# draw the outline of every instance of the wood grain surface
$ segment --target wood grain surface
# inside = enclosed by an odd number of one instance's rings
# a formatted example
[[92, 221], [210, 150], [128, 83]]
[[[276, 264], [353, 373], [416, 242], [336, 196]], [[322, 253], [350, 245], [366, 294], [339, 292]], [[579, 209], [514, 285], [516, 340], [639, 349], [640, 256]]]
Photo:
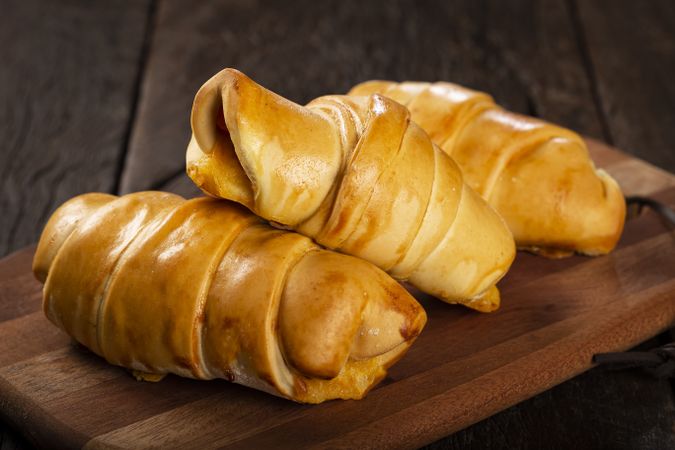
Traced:
[[3, 3], [0, 18], [0, 59], [4, 68], [0, 72], [0, 139], [2, 146], [0, 162], [0, 255], [34, 242], [41, 231], [42, 226], [56, 206], [78, 193], [115, 190], [120, 172], [128, 125], [133, 107], [135, 80], [138, 75], [148, 4], [147, 0], [91, 4], [85, 10], [76, 2], [45, 2], [37, 0], [9, 0]]
[[605, 140], [656, 165], [675, 171], [675, 125], [675, 84], [671, 78], [675, 68], [675, 2], [664, 0], [637, 2], [629, 0], [596, 0], [578, 2], [578, 18], [585, 32], [586, 49], [593, 77], [597, 84], [598, 95], [597, 99], [608, 129]]
[[[647, 211], [627, 223], [619, 248], [609, 256], [596, 258], [578, 257], [552, 261], [520, 252], [512, 270], [502, 282], [503, 307], [495, 314], [485, 315], [448, 305], [417, 293], [430, 316], [427, 328], [404, 359], [392, 368], [387, 378], [362, 401], [334, 401], [316, 406], [300, 405], [224, 381], [202, 382], [171, 376], [159, 383], [142, 383], [79, 346], [47, 321], [40, 309], [40, 286], [30, 274], [31, 247], [0, 261], [0, 341], [9, 342], [9, 351], [0, 355], [0, 413], [38, 445], [97, 448], [158, 446], [162, 447], [295, 448], [302, 446], [329, 448], [410, 448], [427, 444], [547, 389], [589, 368], [593, 353], [627, 349], [675, 324], [675, 235], [657, 215]], [[594, 159], [616, 176], [628, 195], [636, 189], [675, 207], [675, 176], [591, 141]], [[631, 163], [631, 171], [614, 171]]]

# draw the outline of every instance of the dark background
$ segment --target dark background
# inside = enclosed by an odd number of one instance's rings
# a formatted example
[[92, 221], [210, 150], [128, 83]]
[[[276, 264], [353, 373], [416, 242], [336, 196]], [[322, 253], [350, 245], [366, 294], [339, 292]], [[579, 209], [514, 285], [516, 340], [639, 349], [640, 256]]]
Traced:
[[[606, 142], [675, 173], [675, 4], [672, 0], [418, 1], [242, 1], [194, 2], [182, 0], [77, 1], [4, 0], [0, 18], [0, 257], [36, 241], [47, 218], [60, 203], [81, 192], [98, 191], [121, 193], [145, 189], [170, 190], [188, 195], [196, 192], [184, 176], [184, 154], [189, 135], [189, 112], [194, 93], [207, 78], [226, 66], [238, 68], [263, 85], [299, 103], [319, 95], [345, 92], [355, 83], [374, 78], [401, 80], [449, 80], [491, 93], [499, 103], [516, 111], [544, 118]], [[653, 379], [639, 371], [609, 372], [600, 367], [432, 445], [436, 448], [675, 448], [675, 406], [671, 382]], [[27, 447], [19, 436], [0, 422], [0, 449]], [[642, 345], [647, 349], [670, 340], [666, 334]]]

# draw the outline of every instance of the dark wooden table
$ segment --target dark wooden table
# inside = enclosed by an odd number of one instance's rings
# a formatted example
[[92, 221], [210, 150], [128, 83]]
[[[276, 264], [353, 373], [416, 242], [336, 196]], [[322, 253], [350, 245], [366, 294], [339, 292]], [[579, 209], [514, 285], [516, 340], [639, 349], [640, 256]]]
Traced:
[[[80, 192], [99, 191], [122, 193], [145, 189], [163, 189], [191, 195], [196, 192], [183, 174], [184, 153], [189, 134], [189, 112], [193, 95], [204, 80], [225, 66], [237, 67], [262, 84], [300, 103], [322, 94], [343, 92], [356, 82], [374, 78], [454, 81], [488, 92], [510, 109], [544, 118], [602, 140], [675, 173], [675, 2], [664, 0], [645, 2], [605, 0], [485, 1], [248, 1], [191, 2], [187, 0], [121, 0], [108, 2], [5, 0], [0, 17], [0, 143], [0, 257], [37, 240], [44, 222], [59, 204]], [[640, 371], [613, 371], [597, 368], [430, 446], [434, 448], [675, 448], [675, 403], [673, 386], [669, 381], [654, 379]], [[0, 449], [30, 448], [18, 434], [0, 422]], [[642, 345], [647, 349], [672, 340], [666, 333]]]

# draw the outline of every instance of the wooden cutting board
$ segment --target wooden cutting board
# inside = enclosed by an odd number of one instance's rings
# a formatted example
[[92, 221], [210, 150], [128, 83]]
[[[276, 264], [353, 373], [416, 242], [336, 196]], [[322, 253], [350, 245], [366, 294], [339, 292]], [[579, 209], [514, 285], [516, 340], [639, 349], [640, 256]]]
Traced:
[[[202, 382], [171, 376], [158, 383], [137, 382], [121, 368], [112, 366], [71, 342], [68, 337], [45, 319], [40, 309], [41, 286], [29, 271], [34, 248], [26, 248], [0, 261], [0, 415], [37, 444], [50, 447], [222, 447], [235, 448], [300, 447], [385, 448], [416, 447], [436, 440], [547, 389], [591, 367], [591, 355], [600, 352], [625, 350], [675, 324], [675, 232], [653, 212], [646, 211], [628, 222], [619, 248], [609, 256], [594, 258], [576, 257], [560, 260], [548, 260], [520, 252], [511, 271], [501, 283], [502, 309], [487, 316], [416, 294], [428, 311], [429, 324], [407, 355], [390, 370], [389, 376], [362, 401], [334, 401], [315, 406], [300, 405], [224, 381]], [[595, 161], [615, 176], [627, 195], [647, 195], [675, 207], [675, 176], [596, 142], [589, 142]]]

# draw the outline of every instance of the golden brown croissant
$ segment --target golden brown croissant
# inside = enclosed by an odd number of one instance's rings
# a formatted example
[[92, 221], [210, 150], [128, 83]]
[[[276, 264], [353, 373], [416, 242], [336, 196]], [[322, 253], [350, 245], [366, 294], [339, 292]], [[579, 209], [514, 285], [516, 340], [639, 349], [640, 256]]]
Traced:
[[236, 70], [226, 68], [204, 84], [196, 95], [191, 120], [193, 135], [187, 154], [187, 173], [203, 191], [213, 196], [233, 200], [243, 204], [260, 216], [278, 225], [296, 230], [325, 246], [370, 261], [400, 280], [407, 280], [420, 289], [451, 303], [460, 303], [484, 312], [498, 308], [500, 298], [495, 284], [507, 271], [516, 253], [513, 238], [502, 219], [477, 195], [463, 183], [461, 172], [451, 158], [434, 146], [424, 132], [409, 120], [408, 109], [382, 96], [361, 97], [327, 96], [314, 100], [306, 107], [295, 104], [263, 88]]
[[409, 107], [412, 117], [447, 154], [451, 155], [461, 168], [468, 184], [487, 200], [506, 220], [519, 247], [552, 257], [560, 257], [576, 252], [591, 255], [608, 253], [615, 247], [623, 228], [625, 213], [625, 202], [618, 184], [604, 171], [595, 169], [584, 140], [574, 132], [536, 119], [509, 112], [497, 106], [489, 95], [449, 83], [438, 83], [370, 81], [356, 86], [348, 93], [355, 96], [383, 94]]
[[395, 281], [367, 261], [323, 250], [305, 236], [272, 228], [237, 204], [206, 198], [188, 200], [168, 193], [144, 192], [118, 197], [102, 194], [86, 194], [68, 201], [55, 212], [44, 229], [34, 260], [33, 271], [44, 284], [44, 310], [48, 318], [78, 341], [113, 364], [136, 370], [145, 379], [158, 379], [166, 372], [199, 379], [222, 378], [301, 402], [317, 403], [332, 398], [360, 398], [385, 375], [386, 369], [405, 353], [425, 324], [426, 314], [413, 297]]

